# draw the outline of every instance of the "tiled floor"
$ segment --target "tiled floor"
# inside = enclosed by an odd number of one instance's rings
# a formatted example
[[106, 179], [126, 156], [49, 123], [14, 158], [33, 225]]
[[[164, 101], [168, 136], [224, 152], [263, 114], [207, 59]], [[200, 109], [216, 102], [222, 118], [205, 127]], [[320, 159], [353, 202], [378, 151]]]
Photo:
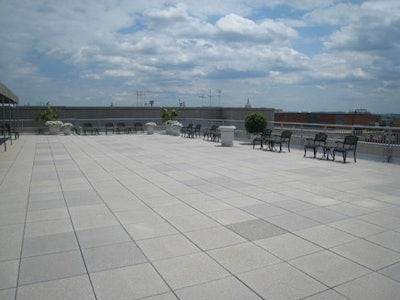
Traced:
[[255, 150], [245, 141], [235, 141], [234, 147], [221, 147], [218, 143], [159, 134], [138, 135], [79, 136], [46, 136], [24, 135], [5, 152], [0, 152], [0, 299], [86, 299], [348, 299], [399, 299], [400, 292], [400, 165], [360, 159], [355, 164], [350, 158], [345, 165], [339, 158], [336, 162], [303, 157], [303, 151], [294, 149], [290, 152], [276, 153]]

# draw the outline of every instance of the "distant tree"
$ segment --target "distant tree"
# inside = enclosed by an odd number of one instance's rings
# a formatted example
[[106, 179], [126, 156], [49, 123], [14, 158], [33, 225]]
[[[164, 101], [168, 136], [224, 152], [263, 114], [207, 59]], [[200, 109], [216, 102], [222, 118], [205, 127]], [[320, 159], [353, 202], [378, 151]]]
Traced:
[[35, 116], [34, 120], [37, 121], [54, 121], [58, 120], [58, 116], [50, 105], [47, 105], [45, 109], [37, 115]]
[[252, 134], [256, 133], [261, 132], [267, 127], [267, 118], [262, 114], [253, 112], [255, 113], [253, 113], [248, 114], [245, 118], [245, 125], [246, 131]]
[[162, 108], [161, 111], [161, 115], [163, 123], [167, 122], [168, 121], [178, 117], [180, 112], [179, 109], [170, 109], [170, 110], [166, 108]]

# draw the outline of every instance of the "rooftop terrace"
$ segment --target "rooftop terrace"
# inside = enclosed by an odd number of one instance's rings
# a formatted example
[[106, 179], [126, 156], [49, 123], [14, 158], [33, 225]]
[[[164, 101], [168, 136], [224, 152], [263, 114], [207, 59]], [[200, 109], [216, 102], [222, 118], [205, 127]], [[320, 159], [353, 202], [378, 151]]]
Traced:
[[217, 143], [158, 134], [152, 135], [137, 134], [133, 135], [67, 136], [23, 135], [7, 152], [0, 152], [0, 299], [214, 299], [397, 299], [400, 293], [400, 165], [366, 160], [359, 156], [355, 164], [351, 156], [345, 165], [339, 157], [335, 162], [303, 157], [303, 152], [297, 149], [280, 153], [255, 150], [246, 142], [235, 141], [233, 147], [222, 147]]

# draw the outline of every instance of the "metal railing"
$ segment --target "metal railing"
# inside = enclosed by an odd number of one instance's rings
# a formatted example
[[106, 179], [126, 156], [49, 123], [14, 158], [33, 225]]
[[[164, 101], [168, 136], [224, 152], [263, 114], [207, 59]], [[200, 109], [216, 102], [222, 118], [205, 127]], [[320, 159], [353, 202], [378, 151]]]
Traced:
[[383, 127], [377, 126], [349, 125], [325, 124], [301, 123], [270, 122], [273, 127], [275, 132], [290, 129], [293, 133], [293, 142], [303, 146], [307, 138], [314, 138], [316, 133], [321, 132], [328, 134], [328, 143], [333, 144], [337, 141], [343, 141], [346, 135], [356, 135], [359, 139], [359, 145], [357, 151], [377, 157], [381, 157], [384, 161], [391, 162], [394, 158], [396, 159], [400, 158], [400, 127], [391, 127], [387, 126]]
[[388, 127], [390, 126], [382, 127], [373, 126], [353, 125], [320, 124], [314, 123], [295, 123], [273, 122], [269, 122], [274, 125], [274, 129], [289, 129], [293, 131], [293, 135], [298, 137], [301, 139], [313, 137], [317, 132], [324, 132], [328, 134], [328, 139], [331, 140], [343, 139], [347, 135], [355, 135], [359, 137], [359, 142], [381, 144], [400, 145], [400, 127]]
[[[374, 148], [375, 154], [384, 156], [385, 160], [389, 161], [394, 157], [400, 157], [400, 127], [389, 127], [354, 125], [346, 125], [330, 124], [308, 123], [280, 122], [269, 121], [267, 127], [273, 129], [273, 134], [280, 134], [281, 131], [288, 129], [293, 132], [293, 145], [304, 145], [307, 138], [313, 138], [317, 132], [324, 132], [328, 134], [328, 142], [332, 143], [338, 140], [343, 140], [346, 135], [355, 135], [359, 137], [359, 142], [367, 152]], [[161, 130], [164, 128], [161, 118], [109, 118], [105, 119], [63, 119], [62, 122], [70, 122], [77, 128], [81, 127], [86, 123], [90, 123], [104, 132], [106, 123], [112, 123], [115, 125], [120, 122], [124, 122], [127, 126], [131, 126], [135, 123], [139, 122], [143, 124], [150, 122], [155, 122]], [[190, 118], [177, 118], [184, 126], [191, 123], [195, 125], [200, 124], [202, 129], [209, 128], [213, 125], [221, 126], [226, 125], [232, 125], [236, 126], [236, 132], [235, 134], [237, 138], [249, 138], [246, 132], [244, 120], [216, 119]], [[40, 128], [43, 130], [44, 125], [35, 121], [26, 119], [18, 119], [15, 121], [22, 134], [27, 131], [38, 133]]]

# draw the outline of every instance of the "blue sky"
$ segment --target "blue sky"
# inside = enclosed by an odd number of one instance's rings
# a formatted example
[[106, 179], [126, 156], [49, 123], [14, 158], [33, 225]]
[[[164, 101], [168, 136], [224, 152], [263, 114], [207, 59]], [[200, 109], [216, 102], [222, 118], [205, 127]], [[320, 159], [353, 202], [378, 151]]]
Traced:
[[179, 101], [185, 101], [186, 106], [218, 105], [218, 89], [221, 106], [243, 107], [249, 98], [253, 107], [268, 107], [292, 111], [349, 111], [362, 108], [374, 113], [400, 113], [400, 0], [339, 1], [335, 0], [276, 0], [166, 1], [150, 0], [80, 1], [2, 0], [0, 6], [0, 33], [2, 42], [0, 60], [0, 80], [20, 98], [21, 104], [39, 105], [48, 102], [53, 105], [103, 106], [130, 106], [143, 105], [152, 99], [156, 106], [177, 106]]

